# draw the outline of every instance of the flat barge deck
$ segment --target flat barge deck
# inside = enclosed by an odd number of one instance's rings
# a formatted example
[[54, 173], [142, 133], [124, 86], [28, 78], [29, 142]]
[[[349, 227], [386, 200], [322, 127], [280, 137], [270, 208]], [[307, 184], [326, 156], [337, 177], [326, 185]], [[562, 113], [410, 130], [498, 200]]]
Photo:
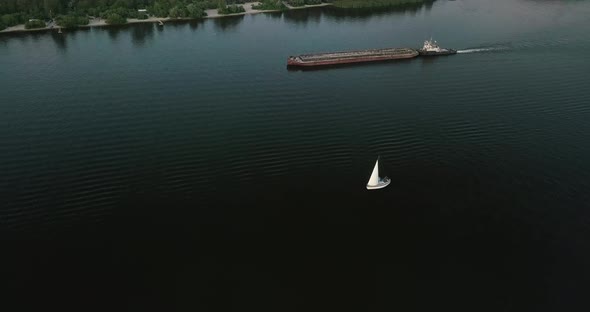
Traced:
[[346, 64], [368, 62], [382, 61], [413, 58], [419, 55], [419, 51], [408, 48], [386, 48], [384, 49], [373, 49], [356, 51], [340, 52], [327, 53], [311, 54], [307, 54], [289, 57], [287, 63], [288, 66], [302, 66], [300, 67]]

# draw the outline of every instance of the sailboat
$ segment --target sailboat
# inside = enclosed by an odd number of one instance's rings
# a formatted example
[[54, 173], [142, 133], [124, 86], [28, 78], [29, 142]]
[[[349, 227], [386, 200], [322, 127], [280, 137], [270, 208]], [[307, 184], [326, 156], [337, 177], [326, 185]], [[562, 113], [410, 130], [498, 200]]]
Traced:
[[366, 186], [367, 189], [370, 190], [380, 189], [385, 187], [390, 184], [391, 180], [387, 177], [384, 177], [382, 180], [379, 176], [379, 157], [376, 162], [370, 178]]

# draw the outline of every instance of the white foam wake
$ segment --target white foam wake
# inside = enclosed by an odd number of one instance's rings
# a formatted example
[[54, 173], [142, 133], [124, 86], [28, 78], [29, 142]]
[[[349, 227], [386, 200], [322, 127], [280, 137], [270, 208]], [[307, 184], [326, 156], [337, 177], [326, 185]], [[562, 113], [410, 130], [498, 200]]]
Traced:
[[471, 53], [484, 52], [501, 50], [505, 50], [507, 48], [474, 48], [476, 49], [472, 49], [458, 50], [457, 53]]

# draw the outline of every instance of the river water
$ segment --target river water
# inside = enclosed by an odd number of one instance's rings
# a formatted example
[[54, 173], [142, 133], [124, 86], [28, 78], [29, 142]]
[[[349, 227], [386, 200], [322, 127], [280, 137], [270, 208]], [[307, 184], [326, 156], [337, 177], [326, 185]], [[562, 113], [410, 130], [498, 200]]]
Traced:
[[[345, 12], [327, 8], [169, 24], [162, 27], [146, 24], [50, 33], [0, 35], [0, 190], [3, 194], [0, 214], [2, 283], [22, 309], [57, 307], [79, 311], [144, 310], [218, 311], [250, 309], [274, 311], [347, 310], [364, 311], [454, 309], [477, 311], [587, 311], [590, 280], [590, 203], [590, 1], [442, 0], [419, 8], [371, 13]], [[418, 47], [431, 35], [443, 46], [461, 50], [454, 56], [307, 71], [286, 70], [286, 57], [294, 54], [385, 47]], [[385, 190], [367, 192], [365, 186], [377, 155], [381, 157], [381, 172], [393, 180]]]

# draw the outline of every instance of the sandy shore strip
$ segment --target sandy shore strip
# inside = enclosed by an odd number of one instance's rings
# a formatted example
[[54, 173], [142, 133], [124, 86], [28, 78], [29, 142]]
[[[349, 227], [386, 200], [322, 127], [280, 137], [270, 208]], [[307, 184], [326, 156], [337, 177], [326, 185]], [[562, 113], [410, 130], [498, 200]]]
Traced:
[[[270, 12], [280, 12], [280, 10], [257, 10], [252, 8], [253, 4], [258, 6], [259, 2], [248, 2], [241, 5], [245, 8], [245, 12], [230, 14], [219, 14], [217, 9], [213, 9], [205, 10], [207, 15], [203, 19], [212, 18], [219, 18], [231, 16], [238, 16], [242, 15], [263, 13]], [[154, 17], [150, 17], [146, 19], [127, 19], [127, 24], [142, 23], [156, 23], [170, 21], [196, 20], [192, 18], [172, 18], [168, 17], [164, 18]], [[26, 29], [24, 23], [3, 29], [0, 33], [20, 32], [43, 31], [62, 28], [61, 27], [52, 25], [44, 28]], [[105, 20], [100, 18], [94, 18], [89, 20], [89, 25], [80, 25], [79, 28], [90, 27], [95, 27], [112, 26], [107, 24]], [[299, 7], [294, 7], [290, 6], [284, 1], [285, 6], [290, 10], [304, 9], [316, 7], [330, 6], [330, 3], [324, 3], [316, 5], [307, 5]]]
[[282, 1], [282, 2], [289, 10], [304, 9], [316, 7], [332, 6], [334, 4], [330, 3], [324, 3], [312, 5], [296, 6], [298, 7], [290, 6], [286, 1]]
[[241, 5], [245, 10], [245, 12], [230, 14], [219, 14], [217, 9], [211, 9], [205, 10], [207, 16], [203, 18], [217, 18], [229, 16], [236, 16], [250, 14], [254, 14], [268, 12], [277, 12], [280, 10], [257, 10], [252, 8], [252, 6], [261, 4], [258, 2], [248, 2]]

